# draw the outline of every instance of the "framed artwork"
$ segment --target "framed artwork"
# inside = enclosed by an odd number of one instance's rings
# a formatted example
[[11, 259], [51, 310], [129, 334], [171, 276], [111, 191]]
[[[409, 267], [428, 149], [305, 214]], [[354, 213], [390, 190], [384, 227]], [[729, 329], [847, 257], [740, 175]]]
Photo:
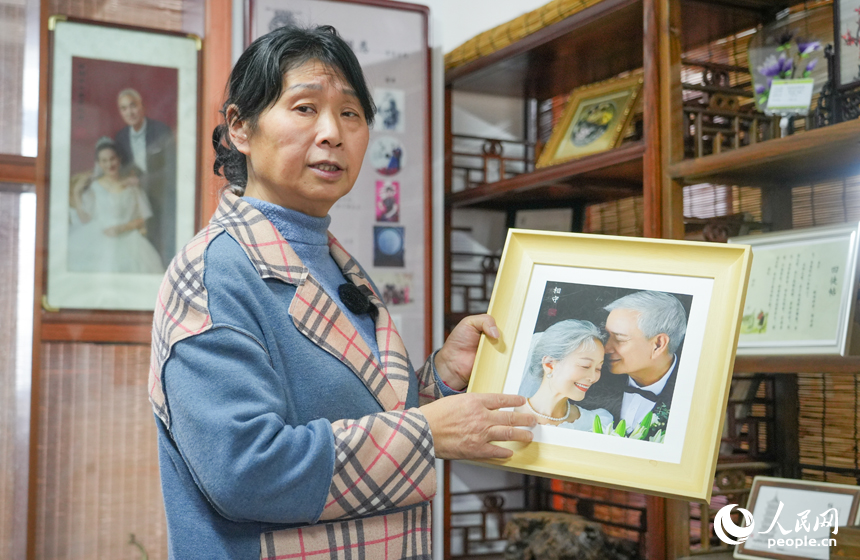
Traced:
[[752, 516], [752, 523], [745, 523], [749, 536], [735, 547], [734, 558], [753, 560], [763, 558], [785, 560], [815, 559], [826, 560], [831, 557], [831, 548], [839, 537], [840, 528], [858, 524], [858, 507], [860, 503], [860, 490], [857, 486], [769, 477], [754, 477], [746, 509]]
[[519, 230], [510, 229], [489, 307], [502, 333], [498, 341], [481, 340], [468, 391], [525, 395], [529, 399], [523, 409], [540, 417], [530, 444], [503, 443], [515, 452], [509, 460], [489, 460], [485, 463], [520, 472], [700, 501], [710, 499], [751, 254], [746, 246]]
[[639, 97], [643, 81], [642, 74], [638, 72], [624, 78], [610, 80], [575, 89], [571, 93], [564, 112], [554, 129], [536, 164], [537, 167], [545, 167], [614, 148], [619, 144], [623, 132], [630, 122], [633, 110]]
[[165, 269], [174, 255], [194, 235], [197, 152], [199, 38], [187, 36], [52, 17], [50, 25], [49, 128], [50, 192], [46, 304], [54, 308], [125, 310], [152, 310]]
[[429, 9], [421, 5], [381, 0], [247, 0], [248, 16], [247, 43], [277, 28], [288, 25], [332, 25], [351, 47], [361, 65], [377, 110], [362, 168], [351, 192], [336, 203], [330, 211], [332, 232], [383, 290], [378, 278], [399, 280], [385, 282], [388, 301], [397, 301], [396, 324], [408, 351], [414, 356], [428, 354], [431, 348], [431, 265], [432, 248], [430, 134], [430, 52], [428, 44]]
[[750, 244], [755, 257], [751, 273], [738, 346], [738, 355], [806, 355], [810, 354], [849, 355], [857, 290], [857, 262], [860, 239], [860, 222], [732, 238], [728, 242]]
[[834, 22], [834, 33], [836, 84], [839, 90], [851, 89], [860, 86], [860, 0], [834, 0], [833, 8]]

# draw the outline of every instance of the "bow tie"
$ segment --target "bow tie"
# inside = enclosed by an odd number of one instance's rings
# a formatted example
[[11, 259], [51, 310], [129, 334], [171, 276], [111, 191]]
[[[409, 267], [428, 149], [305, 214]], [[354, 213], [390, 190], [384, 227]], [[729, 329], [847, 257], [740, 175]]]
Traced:
[[654, 392], [646, 391], [640, 388], [632, 386], [628, 386], [624, 388], [624, 392], [639, 395], [646, 399], [656, 403], [658, 396]]

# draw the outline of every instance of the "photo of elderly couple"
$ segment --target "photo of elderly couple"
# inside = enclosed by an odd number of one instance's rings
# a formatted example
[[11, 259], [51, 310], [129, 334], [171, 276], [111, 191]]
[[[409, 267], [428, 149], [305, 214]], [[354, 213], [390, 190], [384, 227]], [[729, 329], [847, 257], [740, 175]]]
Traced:
[[547, 282], [534, 330], [529, 345], [529, 352], [518, 392], [528, 400], [520, 410], [536, 414], [539, 424], [663, 444], [674, 394], [681, 354], [693, 297], [689, 295], [561, 282]]
[[162, 274], [176, 250], [176, 144], [174, 133], [177, 117], [177, 69], [74, 57], [72, 65], [72, 123], [71, 127], [68, 244], [68, 270], [74, 272]]

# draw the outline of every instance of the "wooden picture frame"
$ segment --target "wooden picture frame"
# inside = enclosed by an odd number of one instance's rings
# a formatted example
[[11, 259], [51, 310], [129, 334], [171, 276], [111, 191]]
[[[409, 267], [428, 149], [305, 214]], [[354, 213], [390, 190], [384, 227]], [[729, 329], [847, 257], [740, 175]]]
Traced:
[[840, 91], [855, 89], [860, 86], [860, 13], [856, 10], [860, 9], [860, 0], [834, 0], [833, 5], [834, 29], [834, 64], [835, 74], [834, 78], [836, 89]]
[[[825, 560], [831, 557], [831, 538], [838, 540], [839, 534], [832, 536], [830, 527], [824, 526], [824, 521], [837, 520], [836, 527], [857, 525], [860, 506], [860, 487], [848, 485], [790, 479], [756, 476], [753, 481], [746, 508], [751, 513], [754, 524], [751, 535], [735, 547], [734, 558], [748, 560], [768, 559], [785, 560], [818, 559]], [[824, 514], [831, 508], [836, 508], [836, 518]], [[805, 511], [806, 524], [801, 523]], [[826, 546], [822, 545], [824, 539], [828, 539]], [[803, 541], [798, 546], [796, 539]], [[809, 545], [814, 540], [816, 545]]]
[[[248, 18], [247, 43], [282, 25], [332, 25], [352, 48], [363, 69], [370, 90], [378, 109], [362, 169], [351, 192], [335, 204], [330, 212], [332, 218], [331, 231], [381, 288], [392, 284], [409, 293], [409, 298], [391, 300], [390, 312], [407, 349], [412, 356], [427, 356], [432, 349], [432, 225], [431, 158], [432, 132], [430, 123], [431, 91], [429, 34], [429, 8], [421, 5], [383, 0], [246, 0]], [[397, 219], [377, 220], [376, 204], [378, 188], [397, 183], [400, 205]], [[384, 225], [386, 235], [397, 234], [402, 241], [402, 252], [380, 259], [378, 235]]]
[[755, 258], [751, 274], [738, 348], [738, 355], [827, 355], [844, 356], [850, 353], [856, 303], [858, 254], [860, 247], [860, 222], [730, 238], [729, 242], [751, 245]]
[[626, 77], [613, 79], [574, 89], [571, 93], [562, 116], [553, 130], [551, 136], [536, 162], [536, 167], [546, 167], [615, 148], [620, 144], [624, 130], [629, 125], [642, 88], [643, 76], [641, 72], [636, 72]]
[[145, 311], [154, 309], [158, 289], [169, 260], [196, 233], [196, 196], [200, 41], [199, 37], [53, 16], [50, 21], [49, 78], [49, 187], [47, 283], [45, 309], [65, 309]]
[[[586, 411], [581, 394], [569, 396], [580, 418], [569, 426], [546, 424], [534, 429], [535, 438], [530, 444], [501, 443], [515, 452], [511, 459], [486, 461], [481, 463], [524, 473], [699, 501], [710, 499], [745, 291], [752, 251], [745, 246], [510, 229], [488, 311], [495, 318], [501, 333], [499, 340], [481, 339], [468, 390], [472, 392], [536, 395], [541, 391], [525, 371], [531, 355], [542, 356], [531, 346], [547, 335], [548, 327], [573, 319], [600, 327], [606, 323], [616, 339], [623, 334], [606, 322], [613, 317], [604, 309], [626, 295], [646, 291], [663, 306], [669, 305], [685, 326], [676, 324], [673, 332], [679, 332], [668, 368], [662, 375], [661, 408], [644, 414], [650, 424], [644, 433], [632, 421], [621, 438], [607, 434], [622, 424], [611, 414], [612, 429], [601, 421], [601, 433], [590, 433], [589, 420], [582, 426], [575, 425], [585, 418], [604, 416], [599, 407]], [[609, 365], [587, 390], [604, 399], [617, 399], [619, 415], [626, 415], [623, 394], [629, 377], [620, 375], [627, 351], [610, 354]], [[567, 354], [600, 345], [590, 339], [589, 345], [568, 347]], [[567, 383], [567, 373], [549, 383]], [[602, 349], [594, 359], [604, 360]], [[597, 391], [605, 375], [609, 380]], [[547, 373], [537, 383], [543, 384]]]

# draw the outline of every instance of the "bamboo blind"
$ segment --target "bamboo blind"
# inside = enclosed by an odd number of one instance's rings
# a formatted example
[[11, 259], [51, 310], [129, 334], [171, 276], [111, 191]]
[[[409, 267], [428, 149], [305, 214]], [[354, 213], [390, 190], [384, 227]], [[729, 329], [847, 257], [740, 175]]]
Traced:
[[137, 26], [169, 31], [177, 31], [184, 30], [202, 35], [204, 0], [50, 0], [50, 13], [120, 24]]
[[850, 374], [798, 374], [799, 407], [799, 433], [800, 461], [804, 479], [851, 484], [857, 484], [860, 473], [860, 452], [858, 448], [860, 413], [858, 409], [860, 393], [860, 377]]
[[792, 199], [792, 223], [794, 228], [799, 228], [856, 221], [860, 220], [860, 176], [852, 176], [842, 179], [814, 185], [793, 188], [791, 193]]
[[20, 155], [22, 151], [23, 99], [23, 83], [26, 19], [26, 3], [22, 1], [0, 0], [0, 19], [3, 31], [0, 35], [0, 93], [0, 121], [3, 125], [0, 129], [0, 153]]
[[167, 558], [166, 523], [159, 478], [156, 429], [151, 407], [146, 396], [149, 348], [140, 345], [50, 343], [42, 345], [42, 368], [40, 375], [39, 435], [36, 503], [37, 521], [35, 537], [37, 558], [80, 559], [138, 557], [129, 542], [131, 533], [145, 547], [151, 560]]
[[15, 465], [18, 400], [16, 393], [16, 343], [18, 266], [19, 194], [0, 191], [0, 262], [5, 263], [0, 268], [0, 558], [13, 558], [14, 516], [22, 513], [14, 511], [16, 472]]
[[467, 41], [446, 54], [444, 58], [446, 71], [497, 51], [534, 33], [600, 2], [600, 0], [553, 0], [547, 4], [512, 20], [480, 34]]

